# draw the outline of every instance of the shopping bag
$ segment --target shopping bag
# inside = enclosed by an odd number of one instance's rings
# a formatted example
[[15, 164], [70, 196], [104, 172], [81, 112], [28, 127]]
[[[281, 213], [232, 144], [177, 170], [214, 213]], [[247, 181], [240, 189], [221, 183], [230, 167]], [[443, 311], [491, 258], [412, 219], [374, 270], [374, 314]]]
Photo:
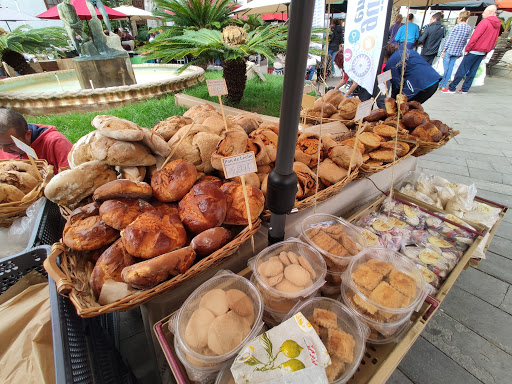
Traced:
[[433, 67], [441, 76], [445, 73], [444, 72], [443, 58], [439, 57], [434, 58]]
[[484, 80], [486, 76], [486, 65], [483, 60], [480, 64], [475, 76], [471, 85], [472, 87], [479, 86], [483, 86], [484, 84]]

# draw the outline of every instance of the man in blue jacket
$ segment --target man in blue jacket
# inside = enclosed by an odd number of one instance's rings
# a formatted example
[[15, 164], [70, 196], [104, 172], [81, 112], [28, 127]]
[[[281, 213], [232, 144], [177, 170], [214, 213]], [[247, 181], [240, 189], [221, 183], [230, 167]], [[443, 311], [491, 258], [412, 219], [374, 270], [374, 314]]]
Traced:
[[[395, 41], [399, 43], [400, 46], [403, 46], [403, 44], [406, 40], [408, 50], [414, 48], [414, 45], [419, 36], [419, 29], [418, 25], [417, 25], [412, 22], [414, 18], [414, 14], [409, 14], [408, 19], [406, 24], [401, 26], [398, 31], [395, 37]], [[405, 34], [407, 28], [407, 37]]]

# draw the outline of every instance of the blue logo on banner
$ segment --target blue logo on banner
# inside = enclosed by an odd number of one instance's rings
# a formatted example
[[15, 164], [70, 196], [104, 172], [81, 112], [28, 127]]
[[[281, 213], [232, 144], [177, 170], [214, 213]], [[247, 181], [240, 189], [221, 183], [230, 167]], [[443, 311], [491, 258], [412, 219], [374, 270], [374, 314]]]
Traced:
[[353, 44], [357, 42], [360, 38], [360, 32], [357, 30], [352, 30], [349, 35], [349, 42]]

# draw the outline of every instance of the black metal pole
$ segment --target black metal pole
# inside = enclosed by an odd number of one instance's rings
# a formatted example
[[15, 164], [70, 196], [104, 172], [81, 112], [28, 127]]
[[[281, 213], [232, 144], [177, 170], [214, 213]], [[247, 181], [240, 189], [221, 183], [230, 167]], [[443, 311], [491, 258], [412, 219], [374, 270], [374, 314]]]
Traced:
[[420, 30], [423, 28], [426, 16], [427, 11], [430, 6], [430, 0], [427, 0], [427, 4], [426, 4], [423, 17], [421, 25]]
[[[388, 42], [389, 38], [389, 28], [392, 11], [393, 5], [393, 0], [389, 0], [388, 2], [386, 14], [385, 29], [383, 35], [381, 53], [379, 61], [379, 64], [377, 68], [377, 74], [379, 74], [381, 70], [383, 64], [385, 48]], [[373, 97], [375, 98], [379, 92], [378, 83], [376, 77], [373, 92]]]
[[271, 212], [268, 240], [270, 244], [284, 240], [286, 216], [293, 208], [297, 189], [297, 177], [293, 169], [294, 158], [300, 113], [311, 33], [315, 0], [292, 0], [290, 10], [286, 62], [281, 105], [279, 135], [275, 168], [270, 174], [268, 180], [268, 206]]

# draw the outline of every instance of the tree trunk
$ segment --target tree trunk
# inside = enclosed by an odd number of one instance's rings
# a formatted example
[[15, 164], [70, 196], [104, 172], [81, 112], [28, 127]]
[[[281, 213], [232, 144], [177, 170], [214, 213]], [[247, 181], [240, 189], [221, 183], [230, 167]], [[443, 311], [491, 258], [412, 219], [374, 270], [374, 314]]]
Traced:
[[245, 90], [246, 82], [246, 64], [245, 59], [241, 58], [236, 59], [224, 61], [222, 65], [223, 69], [223, 77], [225, 78], [228, 92], [227, 98], [230, 102], [234, 104], [238, 104], [241, 100], [243, 96]]
[[13, 68], [19, 75], [33, 74], [37, 72], [28, 64], [23, 55], [17, 52], [8, 49], [2, 52], [2, 60]]

